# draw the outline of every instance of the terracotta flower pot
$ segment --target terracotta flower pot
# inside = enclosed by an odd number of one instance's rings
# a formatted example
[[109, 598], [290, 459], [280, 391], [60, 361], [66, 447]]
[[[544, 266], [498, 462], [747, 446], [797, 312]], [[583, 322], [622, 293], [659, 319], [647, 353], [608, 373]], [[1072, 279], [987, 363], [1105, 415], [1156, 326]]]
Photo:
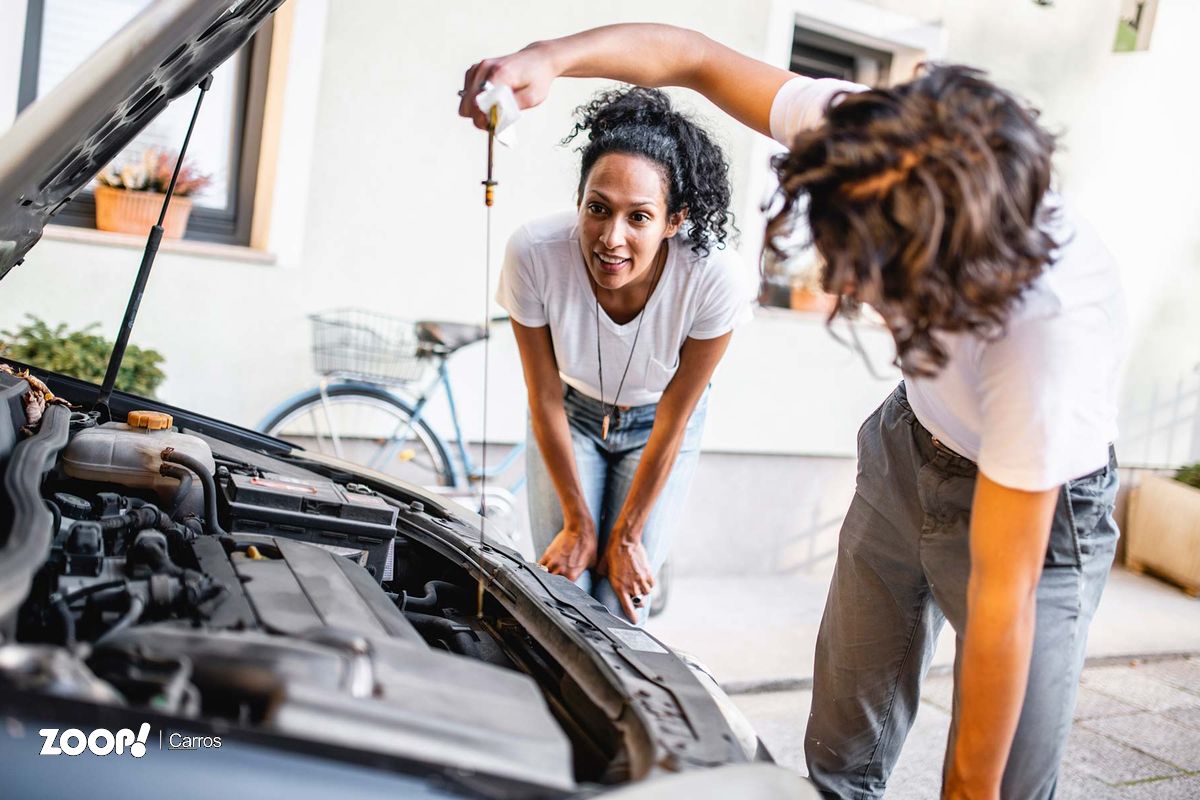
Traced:
[[[157, 221], [165, 197], [162, 193], [121, 189], [99, 184], [95, 187], [96, 227], [100, 230], [145, 236]], [[170, 204], [164, 222], [164, 237], [178, 239], [183, 237], [192, 205], [189, 198], [174, 196]]]
[[1168, 477], [1147, 474], [1132, 491], [1126, 524], [1124, 529], [1126, 565], [1134, 572], [1148, 571], [1166, 578], [1194, 597], [1200, 597], [1200, 490]]
[[832, 312], [837, 305], [838, 300], [837, 296], [801, 286], [793, 286], [791, 290], [789, 307], [793, 310], [812, 312], [827, 316]]

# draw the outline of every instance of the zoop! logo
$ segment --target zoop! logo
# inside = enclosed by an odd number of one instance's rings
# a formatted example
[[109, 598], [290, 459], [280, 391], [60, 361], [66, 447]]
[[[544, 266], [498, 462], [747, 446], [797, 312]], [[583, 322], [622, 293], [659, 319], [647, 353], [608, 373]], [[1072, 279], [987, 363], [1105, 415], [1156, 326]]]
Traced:
[[137, 734], [126, 727], [113, 733], [107, 729], [96, 729], [85, 735], [80, 729], [66, 729], [61, 732], [56, 728], [39, 729], [39, 734], [44, 737], [44, 743], [39, 755], [46, 756], [62, 755], [77, 756], [87, 750], [98, 756], [105, 756], [114, 753], [122, 756], [128, 748], [129, 754], [136, 758], [142, 758], [147, 752], [146, 744], [150, 731], [150, 723], [142, 723]]

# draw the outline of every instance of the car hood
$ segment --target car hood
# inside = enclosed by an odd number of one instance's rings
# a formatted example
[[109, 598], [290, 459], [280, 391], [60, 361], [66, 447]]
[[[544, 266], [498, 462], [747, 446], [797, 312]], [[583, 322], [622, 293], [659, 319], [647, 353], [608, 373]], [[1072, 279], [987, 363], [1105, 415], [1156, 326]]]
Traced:
[[193, 89], [198, 82], [236, 52], [284, 0], [158, 0], [119, 32], [53, 90], [24, 111], [0, 141], [0, 279], [21, 262], [54, 215], [173, 100]]

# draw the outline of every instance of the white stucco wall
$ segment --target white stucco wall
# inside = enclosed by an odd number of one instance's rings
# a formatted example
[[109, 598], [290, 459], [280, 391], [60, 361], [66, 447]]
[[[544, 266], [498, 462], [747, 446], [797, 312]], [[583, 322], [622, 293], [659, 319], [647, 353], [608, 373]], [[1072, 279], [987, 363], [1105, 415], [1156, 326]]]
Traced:
[[[1200, 361], [1200, 323], [1187, 310], [1200, 278], [1199, 199], [1186, 185], [1200, 172], [1191, 142], [1198, 112], [1185, 88], [1200, 12], [1194, 0], [1162, 0], [1150, 52], [1111, 54], [1117, 0], [1059, 0], [1049, 8], [1022, 0], [879, 0], [873, 3], [771, 0], [699, 5], [685, 2], [580, 4], [533, 0], [516, 4], [473, 0], [425, 8], [383, 0], [295, 0], [297, 12], [270, 246], [279, 258], [273, 266], [163, 254], [150, 285], [134, 339], [167, 353], [166, 400], [242, 423], [253, 423], [276, 401], [310, 383], [306, 313], [340, 305], [361, 305], [406, 316], [474, 320], [484, 314], [484, 221], [481, 193], [485, 138], [454, 115], [462, 72], [472, 60], [509, 51], [531, 41], [617, 20], [654, 20], [695, 27], [743, 51], [779, 62], [785, 53], [794, 14], [905, 48], [909, 59], [919, 46], [984, 68], [1043, 107], [1050, 122], [1066, 131], [1060, 168], [1064, 188], [1097, 223], [1126, 270], [1134, 314], [1137, 357], [1130, 371], [1131, 387], [1170, 377]], [[770, 312], [739, 332], [714, 386], [706, 445], [719, 450], [850, 455], [858, 422], [887, 390], [891, 379], [877, 380], [815, 320]], [[138, 251], [44, 240], [1, 285], [0, 325], [11, 325], [28, 309], [52, 322], [100, 322], [112, 335], [140, 257]], [[522, 119], [519, 148], [498, 153], [492, 285], [507, 233], [528, 217], [563, 209], [573, 201], [575, 156], [554, 144], [570, 128], [569, 113], [603, 82], [566, 81], [557, 83], [548, 102]], [[726, 121], [698, 96], [680, 92], [682, 102], [708, 117], [730, 154], [747, 261], [757, 254], [760, 219], [753, 212], [767, 185], [767, 140]], [[523, 430], [523, 390], [510, 335], [494, 338], [491, 433], [502, 439], [517, 438]], [[479, 356], [472, 352], [460, 364], [463, 411], [471, 434], [478, 433]], [[0, 47], [0, 104], [15, 93], [19, 59]], [[0, 32], [21, 28], [12, 2], [0, 4]], [[867, 343], [876, 364], [886, 363], [886, 341], [868, 332]], [[891, 13], [873, 17], [871, 4]]]

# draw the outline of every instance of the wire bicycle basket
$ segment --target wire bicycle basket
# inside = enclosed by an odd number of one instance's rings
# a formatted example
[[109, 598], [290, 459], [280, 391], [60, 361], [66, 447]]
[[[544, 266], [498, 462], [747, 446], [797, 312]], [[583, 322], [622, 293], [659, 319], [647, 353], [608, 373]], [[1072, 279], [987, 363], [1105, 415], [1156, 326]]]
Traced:
[[414, 322], [381, 313], [353, 308], [342, 308], [308, 315], [312, 325], [312, 352], [314, 370], [322, 376], [336, 376], [389, 385], [404, 384], [420, 380], [430, 365], [418, 339]]

